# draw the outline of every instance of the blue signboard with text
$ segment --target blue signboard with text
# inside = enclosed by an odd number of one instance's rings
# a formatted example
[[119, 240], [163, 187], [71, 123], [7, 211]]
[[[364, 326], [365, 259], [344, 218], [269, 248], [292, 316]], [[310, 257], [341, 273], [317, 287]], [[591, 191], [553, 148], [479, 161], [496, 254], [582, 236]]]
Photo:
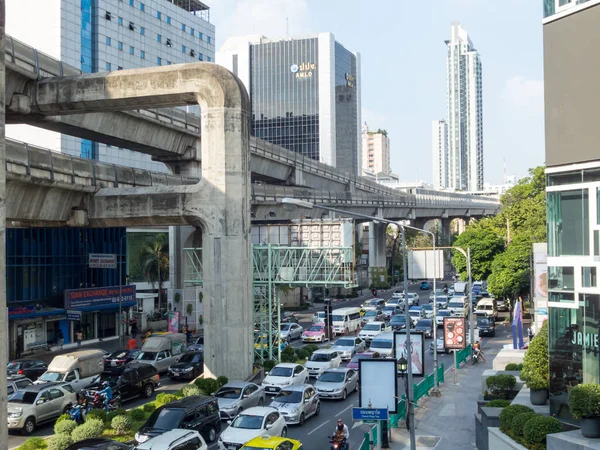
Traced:
[[136, 285], [125, 285], [123, 286], [118, 286], [78, 289], [64, 291], [65, 301], [65, 309], [69, 310], [88, 311], [92, 311], [102, 309], [112, 309], [119, 306], [120, 301], [122, 307], [128, 307], [136, 304]]
[[354, 421], [366, 421], [389, 420], [389, 413], [388, 409], [382, 408], [359, 408], [355, 407], [352, 411], [352, 417]]

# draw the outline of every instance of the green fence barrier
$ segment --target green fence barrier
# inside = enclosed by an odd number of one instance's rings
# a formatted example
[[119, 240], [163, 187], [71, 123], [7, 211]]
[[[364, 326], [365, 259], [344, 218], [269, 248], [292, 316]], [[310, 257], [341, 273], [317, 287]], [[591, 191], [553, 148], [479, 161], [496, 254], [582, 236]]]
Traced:
[[438, 367], [438, 386], [439, 388], [439, 384], [444, 382], [445, 380], [444, 375], [445, 377], [444, 363], [440, 363], [442, 364]]
[[471, 345], [469, 344], [465, 349], [461, 350], [456, 353], [456, 369], [460, 368], [460, 364], [466, 362], [467, 358], [471, 355]]

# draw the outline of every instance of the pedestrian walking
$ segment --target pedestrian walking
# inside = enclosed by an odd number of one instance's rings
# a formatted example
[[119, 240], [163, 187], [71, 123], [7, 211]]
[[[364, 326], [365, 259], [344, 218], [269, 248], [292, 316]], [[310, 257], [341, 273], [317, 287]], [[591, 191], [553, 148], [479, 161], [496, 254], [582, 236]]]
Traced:
[[137, 324], [137, 320], [134, 318], [131, 324], [131, 334], [134, 339], [136, 338], [138, 331]]
[[62, 351], [63, 348], [64, 340], [64, 336], [61, 329], [59, 328], [56, 334], [57, 338], [57, 346], [59, 346]]
[[77, 346], [80, 347], [83, 339], [83, 334], [81, 330], [77, 330], [75, 334], [75, 338], [77, 343]]

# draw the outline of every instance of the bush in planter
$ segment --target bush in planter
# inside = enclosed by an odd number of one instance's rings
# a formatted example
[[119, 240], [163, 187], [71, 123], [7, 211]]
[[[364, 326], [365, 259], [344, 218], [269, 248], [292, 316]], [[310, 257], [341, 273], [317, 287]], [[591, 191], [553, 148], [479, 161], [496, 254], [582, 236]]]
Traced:
[[517, 415], [513, 417], [511, 424], [511, 429], [512, 437], [519, 439], [523, 437], [524, 427], [527, 422], [533, 417], [537, 417], [537, 414], [533, 412], [524, 412]]
[[555, 433], [562, 432], [563, 428], [561, 422], [555, 418], [546, 416], [537, 415], [529, 419], [524, 425], [523, 436], [527, 443], [537, 445], [541, 444], [542, 445], [546, 443], [546, 435]]
[[506, 407], [501, 411], [499, 415], [500, 425], [500, 429], [505, 433], [511, 430], [513, 418], [519, 414], [527, 412], [534, 412], [533, 409], [523, 405], [515, 404]]
[[47, 442], [44, 438], [38, 437], [31, 437], [26, 440], [22, 445], [17, 448], [17, 450], [38, 450], [47, 448]]
[[143, 410], [146, 412], [153, 412], [156, 408], [156, 406], [154, 402], [150, 402], [143, 405]]
[[164, 405], [175, 401], [178, 400], [177, 396], [173, 394], [163, 393], [161, 393], [157, 395], [155, 402], [156, 407], [159, 407]]
[[182, 391], [184, 397], [200, 395], [204, 395], [204, 392], [197, 386], [195, 384], [183, 386]]
[[523, 365], [519, 363], [520, 364], [514, 363], [510, 363], [506, 365], [505, 370], [508, 371], [521, 371], [523, 367]]
[[502, 399], [497, 399], [489, 402], [485, 404], [485, 407], [497, 407], [504, 408], [511, 405], [510, 401]]
[[56, 422], [54, 426], [54, 433], [57, 434], [66, 434], [70, 435], [75, 428], [77, 427], [77, 423], [72, 420], [70, 420], [66, 421], [64, 420], [60, 422]]
[[47, 444], [47, 450], [64, 450], [72, 444], [73, 444], [73, 440], [69, 434], [61, 433], [53, 436], [48, 439]]
[[276, 361], [272, 360], [265, 360], [263, 363], [263, 367], [265, 372], [267, 372], [271, 370], [277, 363]]
[[500, 374], [495, 376], [491, 376], [486, 379], [486, 384], [489, 390], [492, 395], [497, 395], [506, 399], [507, 399], [510, 393], [514, 388], [516, 384], [516, 379], [513, 375], [505, 374]]
[[600, 418], [600, 385], [596, 384], [580, 384], [573, 387], [570, 391], [568, 401], [570, 410], [574, 418], [578, 419], [595, 418]]
[[[142, 409], [137, 408], [132, 410], [129, 413], [129, 417], [130, 417], [132, 421], [144, 421], [146, 417], [146, 415]], [[112, 426], [112, 420], [111, 423], [112, 428], [114, 428], [114, 426]]]
[[523, 364], [523, 368], [520, 374], [520, 378], [524, 381], [531, 390], [546, 390], [549, 386], [549, 371], [548, 348], [548, 322], [545, 321], [540, 331], [534, 338], [525, 354]]
[[123, 435], [131, 431], [132, 425], [132, 421], [130, 417], [121, 415], [113, 418], [111, 422], [111, 428], [116, 431], [119, 435]]
[[96, 418], [88, 418], [86, 415], [86, 422], [74, 429], [71, 435], [74, 442], [77, 442], [86, 439], [96, 438], [101, 436], [104, 430], [104, 422]]

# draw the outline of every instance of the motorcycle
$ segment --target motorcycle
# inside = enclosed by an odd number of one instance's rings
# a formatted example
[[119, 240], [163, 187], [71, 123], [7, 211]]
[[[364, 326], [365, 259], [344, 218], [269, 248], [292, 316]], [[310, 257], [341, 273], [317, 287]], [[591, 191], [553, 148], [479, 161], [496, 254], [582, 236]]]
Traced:
[[330, 450], [349, 450], [349, 448], [346, 439], [344, 438], [341, 439], [330, 436], [328, 436], [329, 440], [329, 442], [331, 445]]
[[77, 424], [81, 424], [85, 422], [85, 415], [91, 410], [91, 405], [77, 404], [71, 408], [68, 413], [71, 420], [75, 421]]
[[474, 349], [471, 360], [473, 365], [478, 363], [481, 356], [481, 350]]
[[[98, 392], [89, 391], [85, 394], [91, 409], [92, 408], [97, 409], [106, 409], [104, 399], [105, 401], [104, 395]], [[119, 393], [110, 400], [109, 405], [109, 411], [114, 411], [121, 408], [121, 397]]]

